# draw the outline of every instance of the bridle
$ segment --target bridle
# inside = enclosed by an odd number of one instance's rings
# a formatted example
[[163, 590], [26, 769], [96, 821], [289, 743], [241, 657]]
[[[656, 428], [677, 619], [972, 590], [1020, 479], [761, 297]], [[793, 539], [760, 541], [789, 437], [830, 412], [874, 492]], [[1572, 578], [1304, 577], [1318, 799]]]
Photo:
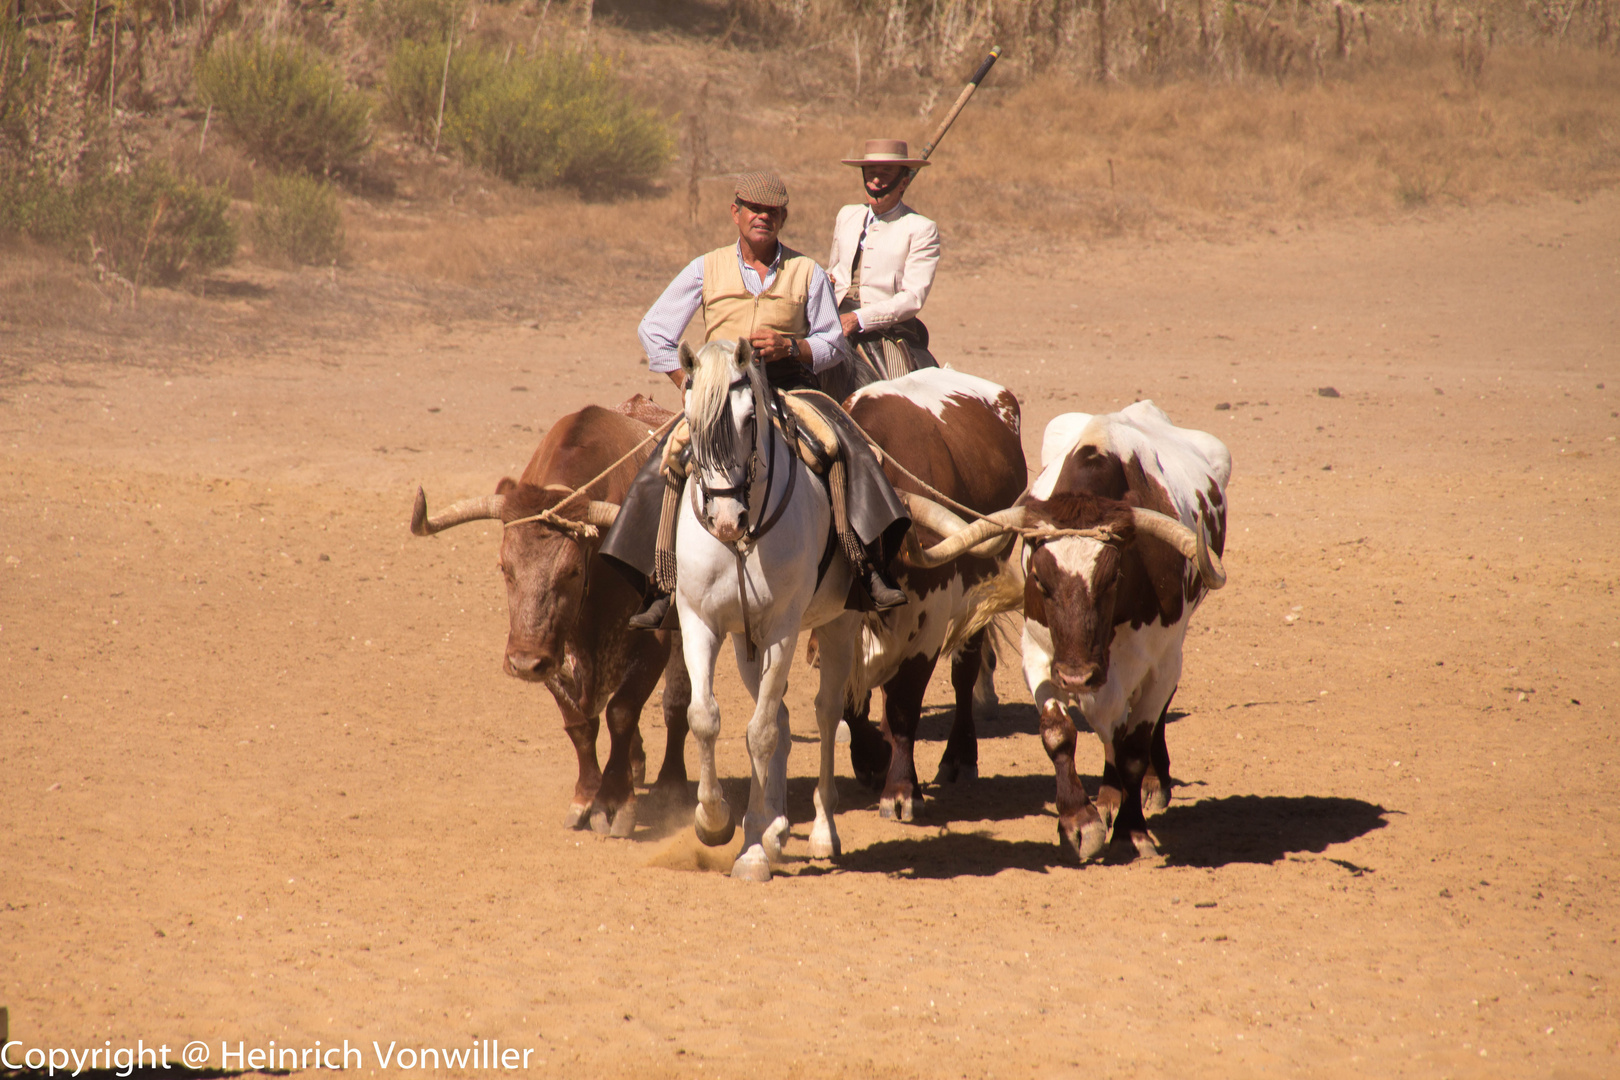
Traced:
[[[726, 471], [732, 483], [725, 487], [710, 487], [704, 483], [701, 468], [693, 471], [692, 497], [694, 516], [713, 535], [709, 506], [715, 498], [732, 498], [742, 504], [746, 521], [750, 522], [740, 538], [732, 544], [741, 559], [779, 521], [793, 495], [798, 472], [789, 461], [787, 468], [788, 485], [773, 509], [769, 505], [778, 459], [777, 441], [767, 435], [761, 440], [758, 419], [762, 409], [788, 444], [796, 441], [796, 429], [786, 421], [780, 401], [757, 365], [749, 365], [748, 374], [730, 384], [727, 395], [746, 386], [753, 390], [754, 408], [742, 425], [750, 448], [746, 463], [732, 462]], [[756, 515], [750, 501], [761, 467], [761, 441], [764, 445], [764, 485], [761, 491], [762, 505]]]
[[[702, 480], [703, 466], [693, 470], [692, 499], [694, 515], [707, 532], [714, 533], [707, 507], [717, 497], [734, 498], [743, 505], [745, 521], [750, 522], [741, 537], [729, 544], [735, 554], [739, 600], [742, 608], [746, 657], [751, 663], [758, 654], [753, 637], [746, 588], [745, 562], [748, 553], [780, 520], [794, 493], [799, 470], [795, 466], [797, 429], [787, 418], [782, 405], [758, 364], [750, 363], [745, 376], [731, 383], [727, 389], [729, 411], [729, 394], [746, 386], [751, 388], [754, 408], [744, 423], [750, 448], [747, 463], [729, 463], [728, 479], [740, 478], [725, 488], [708, 488]], [[770, 437], [770, 428], [766, 427], [763, 440], [758, 420], [762, 410], [790, 451], [787, 463], [787, 486], [773, 509], [767, 512], [777, 466], [777, 439]], [[761, 442], [765, 444], [765, 482], [761, 494], [762, 505], [756, 515], [749, 503], [759, 473]]]

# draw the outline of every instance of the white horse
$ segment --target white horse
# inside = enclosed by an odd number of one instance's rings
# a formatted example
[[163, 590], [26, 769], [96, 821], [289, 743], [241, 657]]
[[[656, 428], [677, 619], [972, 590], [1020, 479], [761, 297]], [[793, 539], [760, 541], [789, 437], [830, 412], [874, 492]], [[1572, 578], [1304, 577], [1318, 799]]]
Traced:
[[677, 578], [676, 600], [692, 694], [688, 715], [700, 757], [695, 828], [700, 841], [713, 846], [729, 842], [735, 827], [716, 775], [715, 748], [721, 720], [713, 689], [715, 664], [724, 637], [731, 635], [742, 679], [756, 702], [745, 736], [753, 768], [742, 848], [732, 870], [733, 877], [767, 882], [787, 836], [786, 769], [791, 742], [784, 696], [800, 630], [821, 627], [821, 666], [816, 708], [821, 754], [810, 854], [824, 859], [841, 853], [833, 818], [837, 803], [833, 771], [836, 726], [842, 713], [860, 634], [859, 618], [843, 618], [852, 572], [832, 536], [830, 503], [824, 481], [804, 465], [765, 413], [766, 381], [749, 344], [717, 340], [693, 353], [683, 344], [679, 356], [688, 378], [685, 412], [691, 431], [692, 463], [681, 500], [675, 543]]

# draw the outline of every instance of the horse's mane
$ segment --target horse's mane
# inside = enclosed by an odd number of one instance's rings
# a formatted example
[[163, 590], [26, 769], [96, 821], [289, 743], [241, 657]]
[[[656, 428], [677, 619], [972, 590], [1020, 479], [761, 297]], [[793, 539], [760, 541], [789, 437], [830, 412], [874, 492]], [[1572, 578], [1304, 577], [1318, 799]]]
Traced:
[[736, 431], [730, 403], [730, 388], [738, 372], [735, 365], [736, 343], [726, 340], [715, 340], [705, 345], [697, 352], [688, 393], [688, 419], [690, 424], [692, 453], [698, 464], [706, 468], [724, 468], [732, 461]]

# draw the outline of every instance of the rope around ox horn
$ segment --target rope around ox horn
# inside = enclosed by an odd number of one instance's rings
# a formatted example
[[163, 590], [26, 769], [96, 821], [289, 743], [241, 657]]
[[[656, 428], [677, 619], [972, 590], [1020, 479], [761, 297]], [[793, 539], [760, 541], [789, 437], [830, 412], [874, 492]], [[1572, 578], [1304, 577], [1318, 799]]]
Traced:
[[[503, 528], [534, 522], [542, 523], [561, 532], [577, 542], [592, 542], [600, 536], [600, 530], [596, 525], [564, 517], [557, 512], [604, 479], [645, 447], [667, 433], [684, 414], [677, 412], [632, 448], [594, 477], [577, 488], [569, 489], [570, 493], [551, 508], [538, 513], [503, 523]], [[547, 485], [558, 487], [563, 485]]]

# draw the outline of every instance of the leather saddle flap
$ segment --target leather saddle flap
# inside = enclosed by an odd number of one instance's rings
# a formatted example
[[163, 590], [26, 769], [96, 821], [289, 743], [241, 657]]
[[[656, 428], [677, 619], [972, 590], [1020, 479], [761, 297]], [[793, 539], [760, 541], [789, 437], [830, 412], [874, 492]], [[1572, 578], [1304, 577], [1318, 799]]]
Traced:
[[818, 474], [824, 473], [839, 455], [840, 444], [837, 433], [830, 421], [819, 411], [813, 401], [817, 398], [829, 403], [834, 408], [839, 407], [826, 395], [814, 390], [800, 390], [782, 393], [780, 397], [789, 413], [793, 416], [799, 431], [798, 445], [801, 458], [808, 467]]

